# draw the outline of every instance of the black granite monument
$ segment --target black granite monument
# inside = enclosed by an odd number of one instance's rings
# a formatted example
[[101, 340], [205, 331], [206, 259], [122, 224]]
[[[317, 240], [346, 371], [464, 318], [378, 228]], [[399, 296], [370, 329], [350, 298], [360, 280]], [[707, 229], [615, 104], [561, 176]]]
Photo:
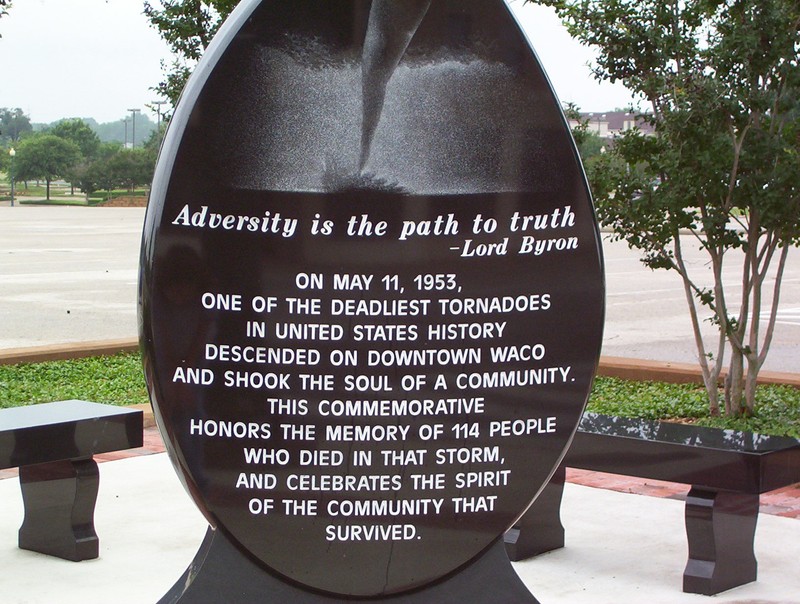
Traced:
[[244, 0], [228, 20], [189, 82], [170, 125], [156, 172], [143, 237], [140, 288], [141, 337], [146, 377], [157, 419], [176, 470], [212, 528], [194, 563], [163, 602], [338, 602], [352, 599], [399, 602], [535, 602], [504, 557], [501, 535], [522, 515], [559, 463], [581, 417], [600, 352], [604, 288], [599, 237], [585, 180], [563, 113], [530, 46], [502, 0]]

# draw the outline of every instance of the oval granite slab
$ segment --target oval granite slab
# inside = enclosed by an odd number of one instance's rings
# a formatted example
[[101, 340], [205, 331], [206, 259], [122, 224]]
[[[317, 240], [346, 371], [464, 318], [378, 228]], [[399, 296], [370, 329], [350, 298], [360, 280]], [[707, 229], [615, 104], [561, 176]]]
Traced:
[[597, 364], [602, 336], [604, 285], [600, 243], [588, 189], [566, 121], [531, 47], [502, 0], [360, 1], [263, 0], [242, 2], [215, 40], [184, 91], [161, 152], [145, 224], [140, 277], [141, 337], [148, 388], [171, 458], [196, 503], [214, 526], [265, 568], [305, 588], [343, 596], [372, 597], [411, 591], [449, 575], [486, 550], [526, 509], [560, 461], [581, 416]]

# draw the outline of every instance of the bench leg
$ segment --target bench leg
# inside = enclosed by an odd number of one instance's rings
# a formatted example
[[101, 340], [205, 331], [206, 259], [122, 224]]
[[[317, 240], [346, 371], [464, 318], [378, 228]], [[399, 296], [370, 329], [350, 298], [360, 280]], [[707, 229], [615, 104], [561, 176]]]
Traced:
[[685, 518], [689, 550], [689, 557], [684, 574], [683, 592], [711, 595], [757, 580], [757, 563], [754, 552], [754, 542], [759, 506], [759, 495], [728, 492], [717, 492], [692, 486], [686, 500]]
[[89, 459], [69, 460], [19, 467], [19, 475], [25, 512], [24, 520], [19, 532], [19, 547], [73, 561], [87, 560], [97, 558], [99, 554], [98, 538], [94, 528], [94, 511], [99, 485], [99, 475], [96, 461]]
[[529, 509], [512, 528], [507, 531], [504, 538], [507, 553], [510, 560], [519, 561], [556, 549], [564, 547], [565, 533], [560, 517], [560, 509], [563, 493], [566, 473], [566, 469], [563, 465], [558, 468], [549, 482]]

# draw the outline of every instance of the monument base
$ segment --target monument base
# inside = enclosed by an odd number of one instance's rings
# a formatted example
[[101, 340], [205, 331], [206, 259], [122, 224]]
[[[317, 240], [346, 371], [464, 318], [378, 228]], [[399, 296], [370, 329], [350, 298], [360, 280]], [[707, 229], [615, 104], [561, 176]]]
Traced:
[[[250, 604], [257, 602], [264, 604], [330, 604], [348, 602], [353, 600], [311, 593], [276, 578], [239, 551], [223, 533], [210, 528], [192, 564], [169, 592], [160, 600], [158, 604]], [[357, 599], [360, 603], [378, 602], [389, 604], [461, 604], [468, 601], [472, 604], [539, 604], [515, 573], [505, 552], [502, 537], [483, 554], [471, 563], [447, 579], [412, 593], [375, 599]]]

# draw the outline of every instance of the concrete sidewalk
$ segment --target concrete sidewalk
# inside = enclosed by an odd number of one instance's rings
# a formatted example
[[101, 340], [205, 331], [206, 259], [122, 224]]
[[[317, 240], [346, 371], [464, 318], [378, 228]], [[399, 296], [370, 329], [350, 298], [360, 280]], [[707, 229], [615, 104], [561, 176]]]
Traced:
[[[760, 515], [755, 550], [759, 561], [759, 580], [713, 597], [685, 594], [681, 590], [681, 577], [686, 559], [682, 501], [671, 499], [628, 494], [567, 483], [562, 511], [568, 547], [513, 566], [534, 595], [545, 604], [800, 604], [800, 575], [797, 571], [800, 525], [798, 520], [764, 514]], [[17, 479], [0, 480], [0, 497], [4, 512], [0, 517], [0, 568], [2, 572], [1, 603], [6, 604], [140, 604], [156, 602], [177, 580], [193, 558], [205, 533], [206, 523], [184, 491], [166, 455], [154, 453], [100, 464], [100, 490], [96, 512], [96, 526], [100, 541], [100, 559], [76, 563], [17, 549], [16, 542], [23, 511]]]

